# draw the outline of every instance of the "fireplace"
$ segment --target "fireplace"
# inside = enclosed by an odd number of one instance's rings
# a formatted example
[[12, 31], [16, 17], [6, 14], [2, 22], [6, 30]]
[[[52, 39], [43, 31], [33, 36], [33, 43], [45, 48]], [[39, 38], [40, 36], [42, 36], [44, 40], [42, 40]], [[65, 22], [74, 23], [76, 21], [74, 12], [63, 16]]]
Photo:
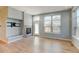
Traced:
[[31, 34], [31, 28], [26, 28], [26, 34]]

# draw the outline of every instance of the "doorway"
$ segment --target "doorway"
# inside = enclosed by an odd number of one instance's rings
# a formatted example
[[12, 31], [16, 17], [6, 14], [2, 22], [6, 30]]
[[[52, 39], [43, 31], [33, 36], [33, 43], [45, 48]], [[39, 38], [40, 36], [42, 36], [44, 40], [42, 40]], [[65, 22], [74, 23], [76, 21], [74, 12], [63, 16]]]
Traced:
[[35, 35], [39, 35], [39, 23], [35, 23], [35, 28], [34, 26], [35, 30], [34, 33]]
[[38, 16], [33, 16], [33, 35], [38, 36], [36, 35], [40, 35], [39, 32], [39, 23], [40, 17]]

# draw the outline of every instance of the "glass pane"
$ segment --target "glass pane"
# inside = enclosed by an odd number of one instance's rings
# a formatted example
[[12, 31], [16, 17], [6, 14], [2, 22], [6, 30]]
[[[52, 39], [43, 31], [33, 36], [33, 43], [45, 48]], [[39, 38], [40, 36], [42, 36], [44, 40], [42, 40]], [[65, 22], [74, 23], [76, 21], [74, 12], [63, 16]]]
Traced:
[[51, 32], [51, 28], [50, 27], [46, 27], [46, 25], [44, 29], [45, 29], [45, 32]]
[[60, 27], [58, 26], [53, 26], [53, 33], [60, 33]]
[[51, 16], [48, 16], [44, 17], [44, 31], [47, 32], [51, 32]]
[[61, 16], [60, 15], [56, 15], [52, 17], [52, 28], [54, 33], [60, 33], [61, 20]]
[[44, 26], [51, 26], [51, 16], [46, 16], [44, 19]]
[[61, 24], [61, 16], [60, 15], [56, 15], [55, 17], [54, 15], [52, 20], [54, 20], [52, 22], [54, 23], [51, 25], [56, 26], [60, 26]]

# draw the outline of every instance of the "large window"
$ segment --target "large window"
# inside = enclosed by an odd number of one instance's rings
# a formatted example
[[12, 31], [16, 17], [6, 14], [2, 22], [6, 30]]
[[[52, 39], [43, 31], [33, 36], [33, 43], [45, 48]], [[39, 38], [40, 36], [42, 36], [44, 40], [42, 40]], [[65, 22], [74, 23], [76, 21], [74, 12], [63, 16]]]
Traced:
[[44, 31], [47, 32], [60, 33], [61, 21], [61, 15], [56, 15], [52, 16], [45, 16], [44, 19]]

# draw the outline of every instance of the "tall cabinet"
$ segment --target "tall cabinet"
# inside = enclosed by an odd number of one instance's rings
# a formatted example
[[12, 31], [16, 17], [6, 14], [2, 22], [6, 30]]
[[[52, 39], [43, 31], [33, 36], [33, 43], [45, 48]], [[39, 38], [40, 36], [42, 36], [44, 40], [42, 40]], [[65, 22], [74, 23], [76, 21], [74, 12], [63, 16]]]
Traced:
[[3, 7], [5, 6], [1, 7], [0, 8], [0, 41], [2, 41], [6, 43], [13, 41], [15, 41], [15, 40], [20, 38], [21, 39], [23, 35], [23, 26], [24, 22], [23, 17], [23, 12], [20, 11], [10, 7], [7, 6]]

